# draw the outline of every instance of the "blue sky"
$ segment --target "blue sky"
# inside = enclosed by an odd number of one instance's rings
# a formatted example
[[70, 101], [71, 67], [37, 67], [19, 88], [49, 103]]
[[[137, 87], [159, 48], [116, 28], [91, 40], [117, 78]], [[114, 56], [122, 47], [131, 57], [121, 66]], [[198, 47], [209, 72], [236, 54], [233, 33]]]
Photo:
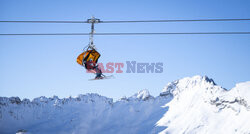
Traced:
[[[76, 63], [76, 57], [81, 53], [83, 48], [88, 44], [89, 36], [0, 36], [0, 96], [18, 96], [22, 98], [32, 98], [40, 96], [49, 96], [57, 95], [61, 97], [75, 96], [79, 94], [92, 93], [96, 93], [117, 99], [123, 96], [129, 96], [142, 89], [147, 89], [155, 96], [159, 94], [162, 89], [167, 83], [180, 78], [197, 75], [206, 75], [214, 79], [217, 84], [229, 89], [233, 87], [236, 83], [250, 80], [250, 65], [249, 61], [250, 55], [250, 35], [157, 35], [151, 36], [95, 36], [95, 43], [98, 50], [102, 55], [99, 61], [104, 63], [111, 62], [121, 62], [132, 61], [153, 63], [154, 62], [163, 62], [164, 66], [164, 73], [129, 74], [125, 73], [119, 74], [112, 74], [117, 78], [113, 79], [98, 81], [87, 81], [95, 76], [84, 72], [86, 71]], [[219, 0], [200, 1], [196, 0], [184, 1], [161, 0], [155, 1], [143, 0], [130, 0], [126, 1], [108, 0], [103, 1], [91, 0], [52, 0], [22, 0], [0, 0], [0, 20], [68, 20], [85, 21], [93, 15], [102, 20], [138, 20], [183, 19], [236, 18], [250, 18], [250, 1], [246, 0], [235, 1], [235, 0]], [[163, 23], [99, 24], [96, 25], [96, 32], [197, 32], [250, 31], [250, 22], [207, 22]], [[30, 24], [0, 23], [0, 33], [57, 33], [90, 32], [90, 24]]]

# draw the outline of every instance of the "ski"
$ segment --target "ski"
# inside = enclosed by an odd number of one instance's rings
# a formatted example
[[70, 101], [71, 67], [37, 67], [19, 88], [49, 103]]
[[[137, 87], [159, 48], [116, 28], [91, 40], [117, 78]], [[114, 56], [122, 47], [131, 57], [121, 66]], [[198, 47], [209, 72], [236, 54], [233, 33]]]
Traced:
[[88, 81], [99, 80], [111, 79], [116, 78], [112, 75], [108, 76], [103, 76], [99, 78], [89, 79], [90, 80]]

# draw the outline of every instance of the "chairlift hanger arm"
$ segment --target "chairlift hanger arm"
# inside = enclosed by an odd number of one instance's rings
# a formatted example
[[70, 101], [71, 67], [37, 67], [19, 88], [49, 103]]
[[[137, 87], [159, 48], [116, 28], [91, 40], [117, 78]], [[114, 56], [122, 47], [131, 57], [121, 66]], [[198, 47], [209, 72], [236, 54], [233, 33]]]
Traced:
[[92, 17], [92, 18], [87, 20], [88, 23], [91, 23], [91, 31], [89, 35], [90, 35], [89, 40], [90, 38], [90, 44], [89, 42], [88, 48], [93, 49], [95, 49], [94, 40], [94, 32], [95, 34], [94, 25], [95, 23], [99, 23], [100, 21], [101, 20], [94, 17]]

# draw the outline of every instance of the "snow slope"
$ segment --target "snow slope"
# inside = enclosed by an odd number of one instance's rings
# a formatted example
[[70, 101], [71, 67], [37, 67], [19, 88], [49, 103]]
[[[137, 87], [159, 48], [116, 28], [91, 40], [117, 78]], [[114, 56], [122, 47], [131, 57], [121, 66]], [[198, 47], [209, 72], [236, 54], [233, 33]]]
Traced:
[[162, 91], [159, 96], [155, 97], [151, 96], [147, 90], [142, 90], [130, 97], [124, 97], [114, 103], [112, 99], [96, 94], [91, 94], [81, 95], [74, 97], [60, 99], [56, 96], [50, 98], [42, 97], [36, 98], [31, 101], [27, 99], [21, 100], [17, 97], [0, 97], [0, 134], [11, 134], [16, 133], [19, 129], [19, 133], [48, 134], [52, 133], [67, 134], [83, 134], [102, 133], [110, 134], [112, 133], [121, 134], [169, 133], [177, 134], [182, 133], [246, 133], [250, 133], [250, 82], [241, 83], [237, 84], [234, 88], [228, 91], [216, 85], [214, 81], [205, 76], [194, 76], [185, 78], [171, 82]]
[[228, 91], [215, 84], [213, 80], [207, 77], [195, 76], [191, 78], [186, 78], [169, 83], [163, 90], [163, 93], [170, 94], [174, 96], [172, 101], [166, 104], [164, 107], [168, 107], [169, 109], [165, 114], [157, 123], [158, 126], [163, 126], [168, 127], [160, 133], [172, 133], [176, 134], [183, 133], [195, 133], [210, 134], [215, 133], [224, 134], [237, 133], [241, 134], [246, 133], [250, 133], [250, 82], [240, 83], [236, 85], [236, 87]]

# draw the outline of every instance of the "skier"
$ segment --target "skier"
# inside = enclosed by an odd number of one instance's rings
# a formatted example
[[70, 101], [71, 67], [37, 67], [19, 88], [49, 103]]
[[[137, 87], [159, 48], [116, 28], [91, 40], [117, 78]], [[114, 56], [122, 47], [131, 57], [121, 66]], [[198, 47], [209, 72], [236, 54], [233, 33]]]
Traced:
[[85, 65], [85, 68], [89, 71], [95, 73], [96, 75], [95, 79], [102, 79], [103, 78], [102, 75], [103, 75], [101, 70], [95, 62], [94, 63], [92, 59], [88, 60], [90, 61], [84, 61]]

